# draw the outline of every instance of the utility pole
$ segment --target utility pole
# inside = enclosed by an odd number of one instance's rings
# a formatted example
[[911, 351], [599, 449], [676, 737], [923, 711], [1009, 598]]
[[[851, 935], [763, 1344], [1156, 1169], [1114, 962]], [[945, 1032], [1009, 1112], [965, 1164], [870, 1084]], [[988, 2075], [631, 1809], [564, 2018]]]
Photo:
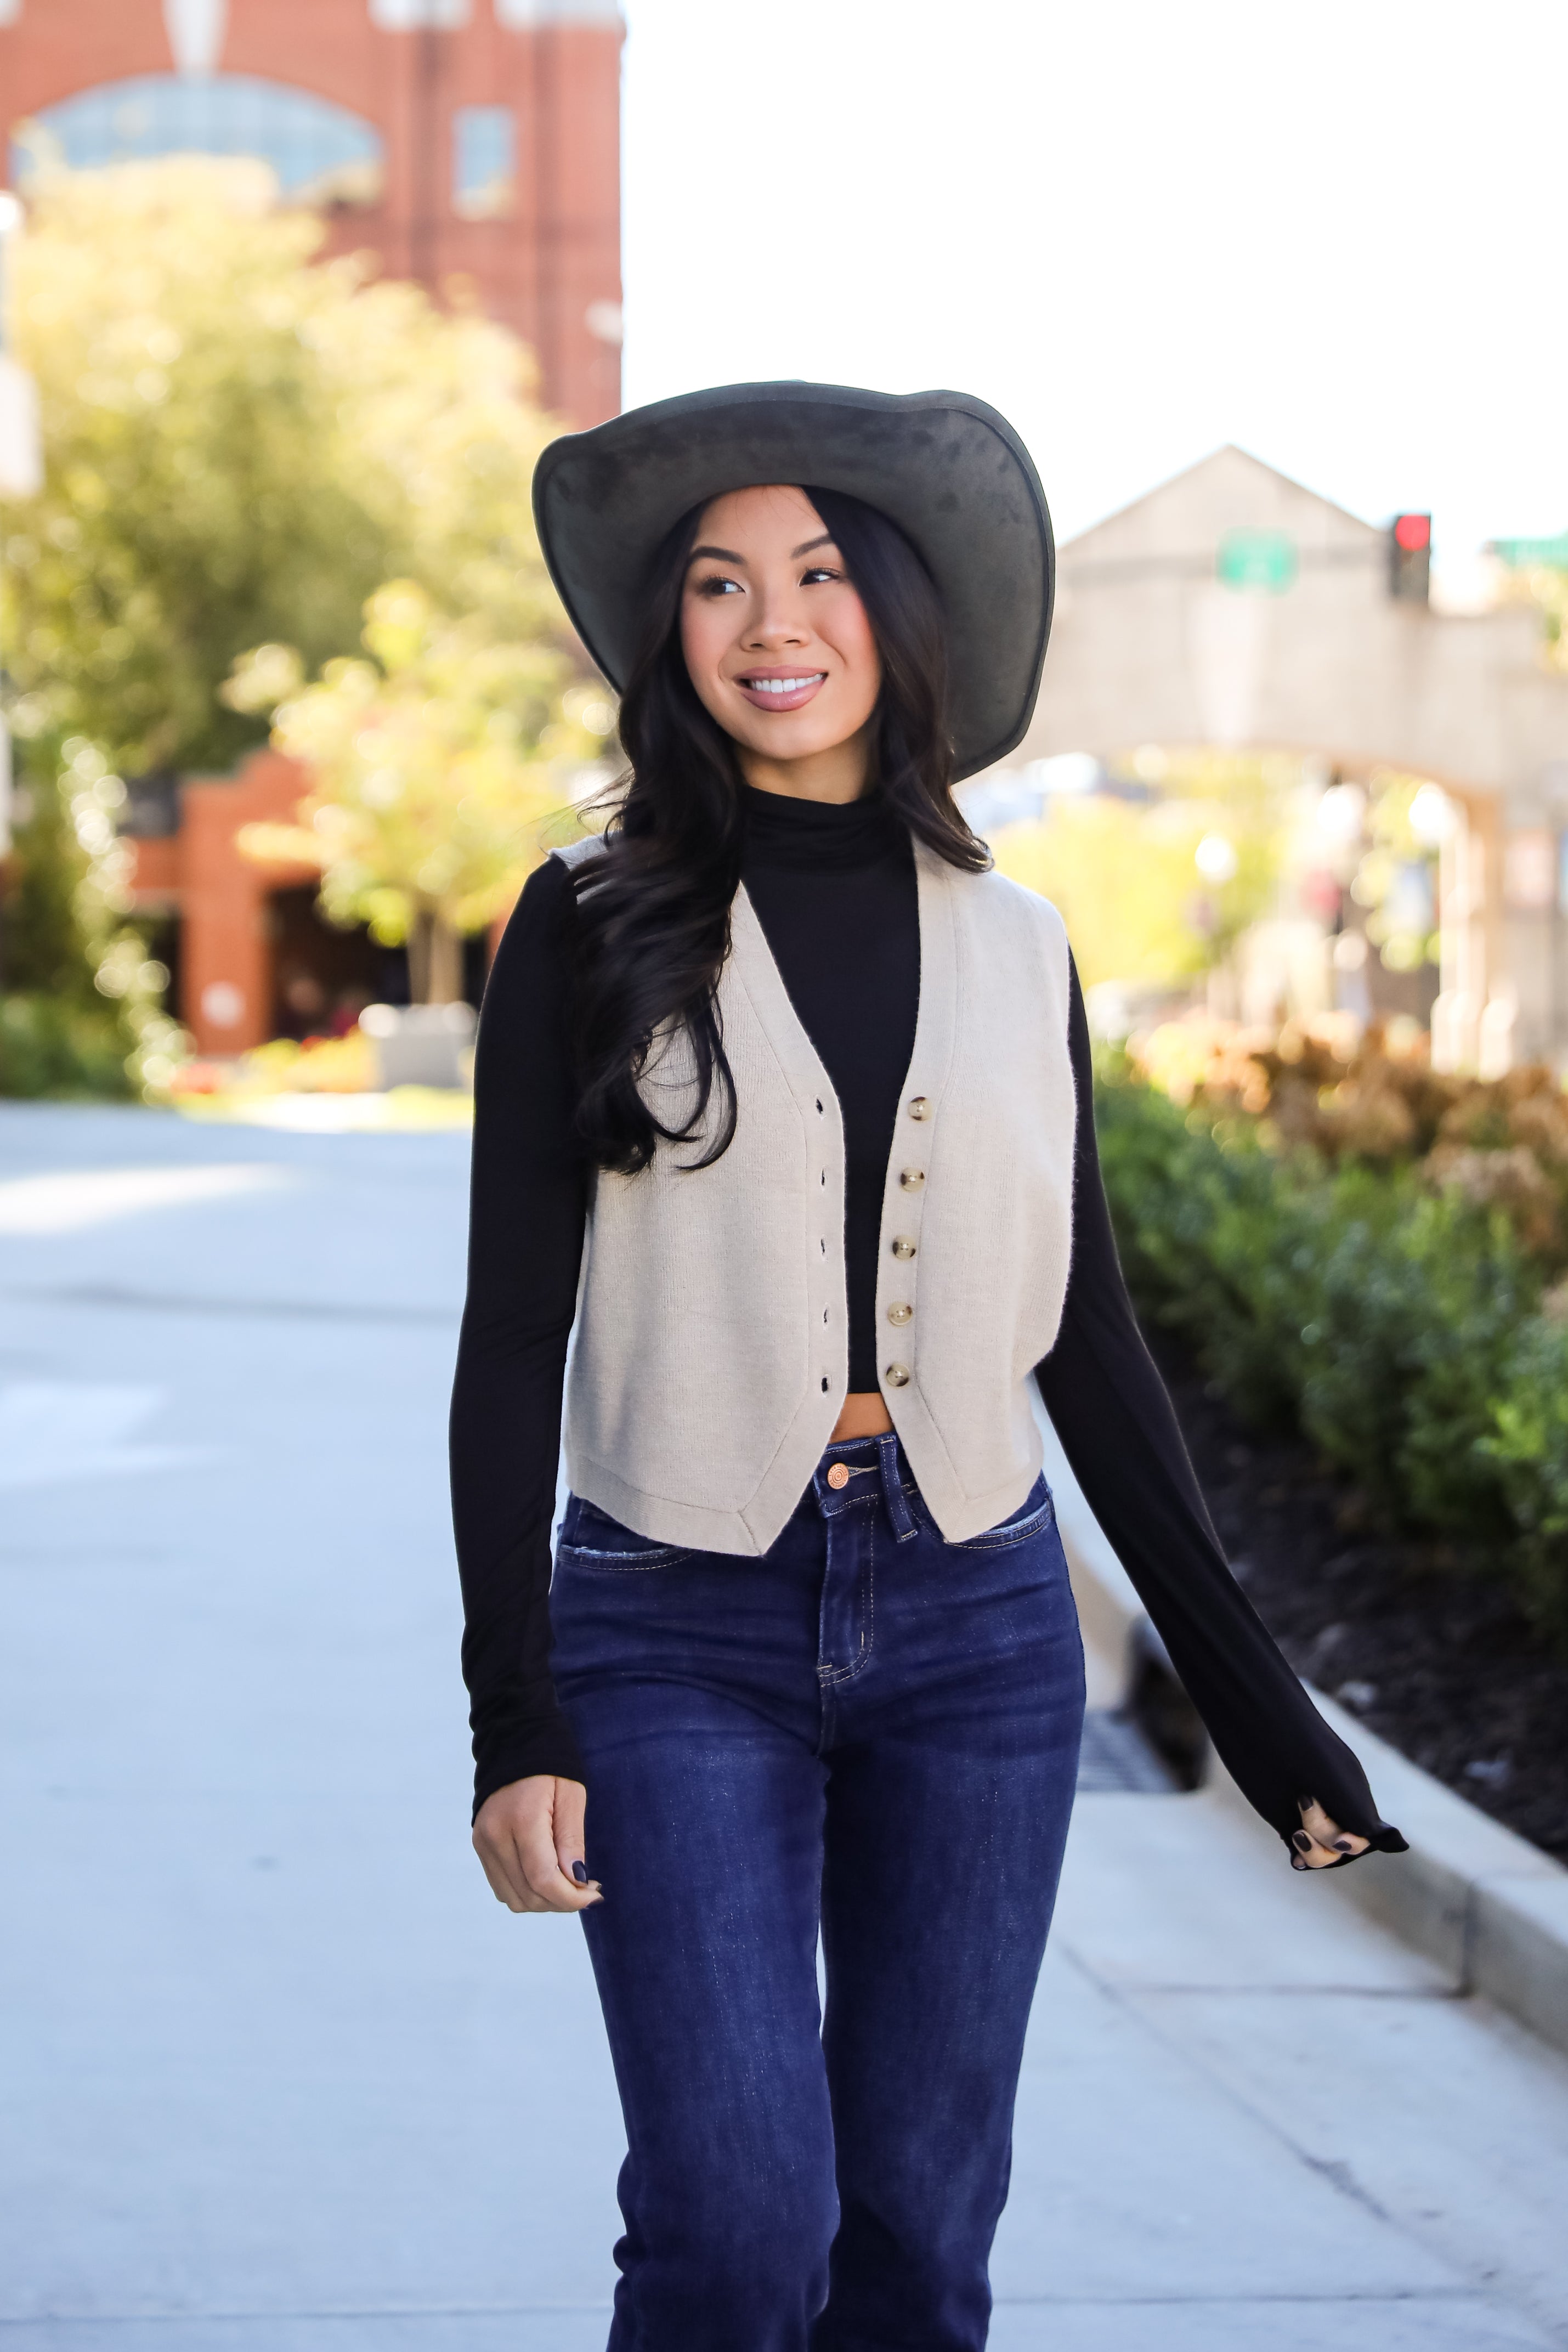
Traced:
[[[0, 190], [0, 499], [35, 497], [43, 483], [36, 387], [31, 377], [9, 356], [5, 262], [9, 242], [23, 223], [20, 201], [9, 191]], [[4, 648], [0, 646], [0, 858], [8, 854], [11, 844], [12, 768], [10, 737], [5, 714]]]

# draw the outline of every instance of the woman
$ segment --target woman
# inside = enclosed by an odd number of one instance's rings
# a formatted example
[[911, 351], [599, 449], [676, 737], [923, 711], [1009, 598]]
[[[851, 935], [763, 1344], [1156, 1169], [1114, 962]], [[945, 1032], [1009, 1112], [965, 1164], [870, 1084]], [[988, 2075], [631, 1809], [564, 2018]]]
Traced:
[[[1002, 419], [976, 400], [791, 384], [724, 388], [638, 411], [547, 451], [535, 496], [547, 559], [583, 640], [618, 686], [631, 778], [607, 838], [551, 858], [529, 879], [492, 972], [478, 1043], [471, 1274], [452, 1423], [477, 1780], [475, 1842], [494, 1892], [511, 1910], [582, 1911], [627, 2122], [614, 2347], [657, 2352], [981, 2347], [988, 2322], [988, 2253], [1006, 2190], [1015, 2085], [1072, 1801], [1083, 1700], [1082, 1650], [1031, 1406], [1031, 1381], [1230, 1769], [1305, 1869], [1403, 1844], [1231, 1580], [1121, 1283], [1095, 1156], [1084, 1008], [1055, 909], [998, 876], [952, 801], [952, 782], [1012, 750], [1030, 718], [1049, 627], [1053, 559], [1045, 502], [1026, 452]], [[568, 1339], [575, 1330], [564, 1436], [570, 1488], [551, 1586], [549, 1543]]]

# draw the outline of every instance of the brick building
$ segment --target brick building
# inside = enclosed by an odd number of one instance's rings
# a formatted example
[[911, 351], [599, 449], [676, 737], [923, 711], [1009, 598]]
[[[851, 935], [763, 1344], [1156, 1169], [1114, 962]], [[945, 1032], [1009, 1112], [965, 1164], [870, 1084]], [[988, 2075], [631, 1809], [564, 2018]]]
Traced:
[[[415, 278], [436, 290], [460, 276], [537, 353], [544, 404], [579, 426], [601, 421], [620, 407], [619, 82], [622, 29], [615, 0], [0, 0], [0, 113], [6, 183], [25, 187], [30, 159], [41, 150], [79, 168], [178, 152], [257, 155], [273, 165], [284, 192], [323, 211], [332, 250], [371, 249], [389, 276]], [[189, 782], [163, 820], [141, 809], [137, 893], [147, 913], [178, 925], [179, 1011], [205, 1050], [235, 1050], [302, 1022], [315, 961], [327, 989], [346, 955], [363, 986], [392, 985], [368, 943], [310, 937], [304, 877], [265, 877], [231, 849], [239, 823], [290, 814], [300, 781], [276, 755], [263, 754], [233, 783]]]
[[621, 29], [614, 0], [0, 0], [0, 100], [11, 179], [25, 178], [29, 141], [40, 136], [77, 167], [179, 151], [258, 154], [272, 163], [285, 190], [321, 205], [337, 249], [372, 248], [390, 275], [439, 285], [455, 273], [471, 278], [491, 314], [515, 330], [538, 354], [545, 404], [582, 425], [611, 416], [620, 406], [619, 90]]

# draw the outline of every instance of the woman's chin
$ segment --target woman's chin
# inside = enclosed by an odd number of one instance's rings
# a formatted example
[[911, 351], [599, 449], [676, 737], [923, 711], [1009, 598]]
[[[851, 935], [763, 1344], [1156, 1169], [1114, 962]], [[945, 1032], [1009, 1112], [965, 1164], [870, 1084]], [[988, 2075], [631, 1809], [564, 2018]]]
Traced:
[[838, 750], [859, 733], [862, 722], [847, 723], [810, 706], [793, 713], [760, 714], [748, 707], [726, 729], [744, 749], [771, 761], [790, 764], [820, 757]]

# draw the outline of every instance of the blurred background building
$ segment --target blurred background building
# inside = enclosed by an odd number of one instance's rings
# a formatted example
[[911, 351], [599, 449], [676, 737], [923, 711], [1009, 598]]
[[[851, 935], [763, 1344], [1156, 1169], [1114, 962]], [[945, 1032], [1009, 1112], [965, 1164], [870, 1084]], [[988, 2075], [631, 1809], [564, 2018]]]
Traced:
[[[1222, 1011], [1256, 1024], [1339, 1010], [1430, 1024], [1437, 1065], [1500, 1074], [1520, 1058], [1568, 1058], [1568, 673], [1542, 665], [1539, 614], [1499, 595], [1474, 612], [1434, 610], [1430, 593], [1431, 517], [1415, 512], [1373, 526], [1236, 447], [1225, 447], [1062, 547], [1051, 651], [1030, 733], [1008, 765], [969, 790], [970, 813], [987, 827], [1048, 824], [1065, 800], [1098, 793], [1145, 801], [1165, 787], [1184, 752], [1294, 761], [1293, 806], [1269, 906], [1256, 911], [1224, 975]], [[1222, 888], [1238, 878], [1238, 826], [1202, 835], [1194, 882]], [[1381, 838], [1365, 818], [1385, 798], [1398, 804]], [[1140, 1008], [1106, 1003], [1103, 1020], [1113, 1029]], [[1496, 551], [1500, 573], [1531, 551]]]
[[620, 20], [614, 0], [0, 0], [0, 84], [12, 186], [53, 155], [76, 169], [177, 152], [256, 156], [271, 165], [286, 195], [319, 205], [329, 222], [331, 250], [373, 249], [386, 275], [413, 278], [439, 293], [463, 281], [536, 352], [544, 404], [580, 426], [602, 420], [620, 407]]

